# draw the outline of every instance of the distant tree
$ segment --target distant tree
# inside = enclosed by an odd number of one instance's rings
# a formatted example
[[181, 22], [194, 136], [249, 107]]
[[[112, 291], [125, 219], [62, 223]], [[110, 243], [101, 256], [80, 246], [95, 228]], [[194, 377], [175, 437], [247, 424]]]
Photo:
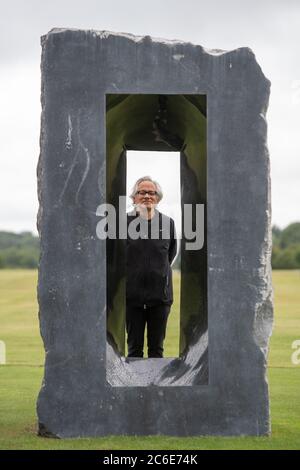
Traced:
[[272, 236], [273, 246], [276, 246], [280, 244], [281, 235], [282, 231], [281, 230], [278, 226], [274, 225], [272, 228]]
[[298, 269], [299, 267], [300, 269], [300, 245], [296, 247], [295, 252], [295, 257]]
[[275, 266], [273, 263], [273, 268], [278, 269], [294, 269], [298, 268], [297, 262], [295, 258], [295, 250], [292, 249], [294, 248], [287, 248], [283, 250], [282, 251], [281, 249], [277, 255], [275, 262]]
[[272, 231], [273, 240], [272, 261], [272, 269], [300, 269], [300, 222], [294, 222], [296, 223], [289, 224], [286, 228], [282, 230], [276, 226], [273, 226]]
[[281, 248], [286, 248], [289, 246], [293, 245], [300, 244], [300, 222], [296, 222], [289, 225], [283, 230], [282, 231], [280, 237], [280, 244]]
[[278, 269], [277, 265], [278, 261], [278, 258], [281, 252], [279, 246], [273, 245], [272, 254], [272, 262], [271, 260], [272, 268], [274, 269]]
[[[39, 257], [39, 238], [30, 232], [15, 233], [11, 232], [0, 231], [0, 269], [7, 268], [25, 268], [34, 269], [38, 267]], [[296, 222], [289, 225], [283, 230], [276, 226], [272, 227], [273, 246], [272, 255], [272, 265], [273, 269], [300, 269], [300, 222]], [[173, 269], [180, 269], [181, 265], [181, 255], [180, 249], [173, 265]]]
[[30, 232], [23, 232], [18, 234], [11, 232], [6, 232], [2, 231], [0, 234], [0, 268], [27, 268], [32, 269], [37, 268], [39, 257], [39, 239]]

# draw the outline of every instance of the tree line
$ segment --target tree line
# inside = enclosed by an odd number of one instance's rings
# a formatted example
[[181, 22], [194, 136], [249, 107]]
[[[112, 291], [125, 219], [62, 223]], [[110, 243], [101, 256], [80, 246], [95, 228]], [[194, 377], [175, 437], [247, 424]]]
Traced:
[[39, 238], [30, 232], [14, 233], [12, 232], [0, 231], [0, 268], [25, 268], [34, 269], [38, 267], [39, 257]]
[[[37, 269], [39, 261], [39, 238], [30, 232], [14, 233], [12, 232], [0, 231], [0, 268], [22, 268]], [[272, 265], [273, 269], [300, 269], [300, 222], [289, 224], [284, 230], [274, 225], [272, 231], [273, 246], [272, 255]], [[180, 268], [180, 252], [174, 264], [174, 268]]]
[[296, 223], [289, 224], [286, 228], [282, 230], [276, 226], [273, 226], [272, 231], [273, 248], [272, 251], [272, 265], [273, 269], [300, 269], [300, 222], [294, 222]]

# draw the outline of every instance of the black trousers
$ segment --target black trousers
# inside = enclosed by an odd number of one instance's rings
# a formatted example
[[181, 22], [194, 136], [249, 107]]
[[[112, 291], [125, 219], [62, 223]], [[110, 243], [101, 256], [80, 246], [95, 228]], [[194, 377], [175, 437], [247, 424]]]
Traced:
[[143, 357], [144, 337], [146, 323], [147, 326], [148, 357], [157, 358], [163, 358], [163, 344], [165, 337], [168, 317], [170, 310], [170, 306], [164, 304], [152, 307], [146, 306], [137, 307], [127, 304], [126, 307], [126, 323], [128, 352], [128, 357]]

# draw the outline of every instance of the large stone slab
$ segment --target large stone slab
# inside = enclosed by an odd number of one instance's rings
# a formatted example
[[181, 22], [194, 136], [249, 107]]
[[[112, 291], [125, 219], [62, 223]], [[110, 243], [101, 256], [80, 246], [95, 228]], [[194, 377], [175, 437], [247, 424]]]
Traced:
[[[188, 43], [106, 32], [55, 29], [42, 38], [42, 96], [41, 151], [38, 167], [39, 212], [38, 225], [41, 241], [38, 293], [41, 332], [46, 352], [44, 378], [37, 405], [40, 435], [62, 437], [99, 436], [111, 434], [221, 435], [263, 435], [270, 433], [268, 389], [266, 373], [268, 344], [272, 323], [270, 192], [269, 159], [266, 143], [266, 115], [270, 84], [263, 74], [250, 48], [242, 48], [232, 51], [210, 50]], [[125, 166], [119, 152], [113, 166], [106, 146], [107, 102], [114, 106], [123, 106], [121, 101], [134, 94], [159, 96], [158, 114], [166, 111], [167, 121], [174, 117], [176, 133], [153, 134], [147, 131], [141, 141], [137, 132], [132, 144], [161, 149], [158, 143], [180, 151], [184, 200], [206, 203], [206, 242], [200, 257], [186, 257], [183, 287], [185, 298], [181, 356], [172, 360], [126, 361], [107, 337], [107, 278], [106, 243], [96, 237], [97, 207], [123, 190]], [[199, 122], [199, 141], [196, 146], [189, 131], [193, 122]], [[203, 139], [207, 112], [207, 157]], [[149, 103], [148, 110], [153, 112], [154, 100], [144, 97]], [[117, 142], [125, 153], [127, 140]], [[194, 290], [188, 298], [189, 285]], [[185, 116], [185, 127], [179, 115]], [[194, 111], [196, 117], [188, 121]], [[193, 312], [193, 298], [197, 304]]]

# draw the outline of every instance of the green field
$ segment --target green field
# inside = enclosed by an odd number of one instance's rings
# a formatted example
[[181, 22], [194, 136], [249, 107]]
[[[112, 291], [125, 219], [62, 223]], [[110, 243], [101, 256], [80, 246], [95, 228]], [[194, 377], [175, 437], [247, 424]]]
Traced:
[[[177, 438], [164, 436], [132, 437], [109, 436], [104, 438], [59, 440], [41, 438], [36, 436], [36, 420], [35, 405], [43, 374], [43, 362], [44, 358], [42, 342], [39, 333], [36, 294], [37, 272], [28, 270], [0, 270], [0, 340], [5, 341], [7, 352], [7, 364], [0, 367], [0, 449], [157, 449], [300, 449], [300, 365], [293, 365], [291, 361], [292, 350], [292, 342], [300, 338], [300, 271], [273, 271], [273, 279], [275, 294], [275, 325], [271, 342], [268, 376], [270, 387], [272, 433], [271, 437], [255, 438], [246, 437], [234, 438], [215, 438], [207, 437]], [[171, 313], [166, 341], [165, 356], [173, 356], [178, 354], [178, 296]], [[179, 278], [174, 276], [175, 290], [178, 290]]]

